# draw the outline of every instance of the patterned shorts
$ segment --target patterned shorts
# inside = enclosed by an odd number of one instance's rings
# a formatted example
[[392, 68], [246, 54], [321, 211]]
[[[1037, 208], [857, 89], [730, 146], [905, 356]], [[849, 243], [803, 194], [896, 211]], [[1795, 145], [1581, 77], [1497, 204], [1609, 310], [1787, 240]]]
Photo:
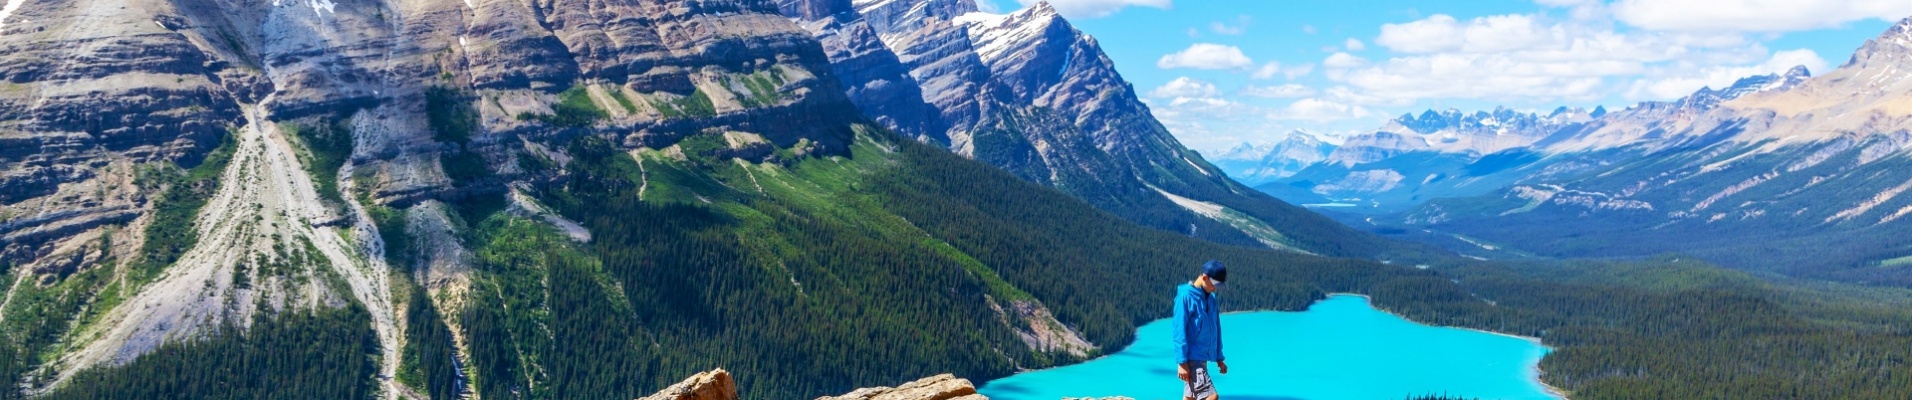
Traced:
[[1208, 372], [1208, 363], [1202, 362], [1192, 368], [1190, 372], [1190, 379], [1184, 382], [1183, 398], [1187, 399], [1207, 400], [1217, 394]]

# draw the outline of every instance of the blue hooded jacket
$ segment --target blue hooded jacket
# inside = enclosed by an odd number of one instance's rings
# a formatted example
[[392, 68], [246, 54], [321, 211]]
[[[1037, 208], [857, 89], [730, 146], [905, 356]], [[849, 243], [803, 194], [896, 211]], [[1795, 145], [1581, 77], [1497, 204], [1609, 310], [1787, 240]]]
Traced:
[[1186, 283], [1178, 286], [1172, 323], [1173, 329], [1172, 338], [1178, 364], [1190, 361], [1225, 361], [1222, 349], [1219, 298], [1190, 283]]

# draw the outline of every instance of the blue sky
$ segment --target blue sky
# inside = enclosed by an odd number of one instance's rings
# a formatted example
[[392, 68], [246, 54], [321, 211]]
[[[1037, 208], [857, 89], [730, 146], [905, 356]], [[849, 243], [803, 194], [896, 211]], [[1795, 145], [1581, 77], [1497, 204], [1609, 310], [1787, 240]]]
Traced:
[[[1393, 116], [1430, 109], [1483, 110], [1499, 106], [1544, 112], [1560, 106], [1622, 108], [1644, 100], [1663, 100], [1681, 97], [1704, 86], [1722, 87], [1743, 76], [1782, 71], [1795, 65], [1808, 65], [1816, 75], [1845, 62], [1853, 50], [1912, 12], [1912, 0], [1530, 0], [1410, 1], [1390, 0], [1050, 0], [1074, 25], [1095, 37], [1158, 116], [1189, 148], [1213, 151], [1241, 143], [1276, 141], [1295, 128], [1337, 137], [1376, 129]], [[985, 9], [1014, 10], [1036, 0], [977, 0]]]

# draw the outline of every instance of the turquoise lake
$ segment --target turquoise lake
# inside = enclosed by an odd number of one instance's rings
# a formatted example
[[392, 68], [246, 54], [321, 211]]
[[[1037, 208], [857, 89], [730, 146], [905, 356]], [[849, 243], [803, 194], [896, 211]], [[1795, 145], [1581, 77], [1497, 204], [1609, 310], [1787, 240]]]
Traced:
[[[1527, 339], [1470, 330], [1419, 324], [1373, 308], [1366, 297], [1338, 294], [1316, 303], [1304, 312], [1244, 312], [1223, 315], [1223, 344], [1232, 371], [1224, 376], [1211, 366], [1211, 375], [1223, 400], [1372, 400], [1403, 399], [1412, 395], [1441, 394], [1472, 399], [1556, 399], [1538, 381], [1536, 365], [1549, 349]], [[1076, 365], [1022, 373], [985, 383], [979, 391], [994, 400], [1056, 400], [1063, 397], [1128, 396], [1143, 400], [1181, 398], [1180, 383], [1175, 374], [1168, 319], [1151, 322], [1138, 330], [1136, 343], [1120, 352]]]

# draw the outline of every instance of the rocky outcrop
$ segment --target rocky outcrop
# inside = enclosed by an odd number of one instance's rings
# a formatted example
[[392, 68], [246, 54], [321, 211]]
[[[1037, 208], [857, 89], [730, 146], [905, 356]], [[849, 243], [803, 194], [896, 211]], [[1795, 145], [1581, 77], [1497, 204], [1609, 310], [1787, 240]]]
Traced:
[[843, 395], [820, 397], [816, 400], [984, 400], [988, 398], [977, 393], [975, 388], [968, 380], [959, 378], [949, 374], [943, 374], [903, 384], [896, 387], [879, 387], [859, 389]]
[[736, 387], [729, 373], [721, 368], [710, 371], [700, 373], [651, 395], [638, 400], [735, 400], [739, 398]]
[[[876, 387], [859, 389], [843, 395], [820, 397], [816, 400], [986, 400], [969, 381], [950, 374], [943, 374], [891, 387]], [[637, 400], [735, 400], [739, 398], [736, 387], [729, 373], [721, 368], [695, 375], [654, 394]]]

